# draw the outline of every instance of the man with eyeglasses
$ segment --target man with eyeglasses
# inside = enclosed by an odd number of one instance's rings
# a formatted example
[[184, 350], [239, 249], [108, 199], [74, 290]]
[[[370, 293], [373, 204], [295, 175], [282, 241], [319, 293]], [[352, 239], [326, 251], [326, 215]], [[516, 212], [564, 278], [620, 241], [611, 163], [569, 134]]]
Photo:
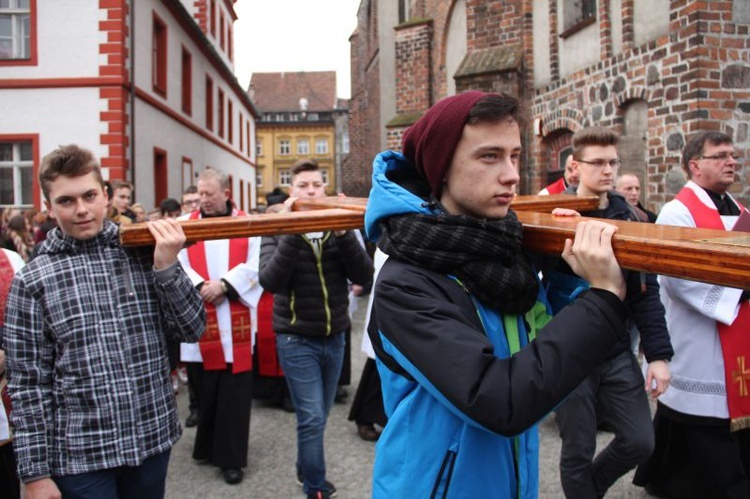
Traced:
[[[637, 359], [633, 352], [628, 338], [623, 338], [611, 352], [610, 356], [556, 409], [556, 416], [562, 440], [560, 463], [561, 484], [566, 497], [578, 499], [603, 497], [611, 486], [621, 477], [650, 456], [654, 445], [654, 439], [647, 393], [656, 398], [666, 391], [670, 382], [669, 361], [673, 354], [665, 319], [665, 312], [659, 298], [659, 286], [655, 275], [624, 271], [627, 288], [625, 303], [628, 312], [627, 325], [634, 322], [641, 334], [641, 345], [648, 364], [645, 382]], [[638, 221], [637, 216], [623, 196], [613, 189], [620, 162], [617, 149], [619, 135], [610, 129], [592, 127], [577, 132], [573, 137], [572, 168], [579, 173], [580, 182], [575, 193], [580, 196], [598, 196], [598, 208], [581, 214], [590, 217]], [[588, 288], [588, 283], [576, 276], [561, 259], [555, 268], [544, 271], [550, 302], [556, 314], [575, 299], [581, 291]], [[595, 458], [597, 426], [605, 423], [616, 437]]]
[[192, 213], [200, 208], [200, 204], [201, 198], [196, 185], [189, 185], [184, 191], [182, 195], [182, 215], [186, 215]]
[[[684, 498], [713, 497], [750, 498], [750, 405], [747, 394], [747, 369], [750, 365], [750, 309], [748, 291], [660, 276], [661, 298], [664, 304], [676, 354], [671, 367], [673, 378], [672, 389], [658, 401], [654, 422], [657, 448], [649, 461], [638, 468], [634, 482], [653, 494]], [[660, 224], [731, 230], [744, 209], [727, 191], [735, 181], [740, 165], [731, 137], [723, 132], [700, 132], [688, 141], [683, 150], [682, 164], [689, 180], [675, 198], [664, 206], [656, 222]]]

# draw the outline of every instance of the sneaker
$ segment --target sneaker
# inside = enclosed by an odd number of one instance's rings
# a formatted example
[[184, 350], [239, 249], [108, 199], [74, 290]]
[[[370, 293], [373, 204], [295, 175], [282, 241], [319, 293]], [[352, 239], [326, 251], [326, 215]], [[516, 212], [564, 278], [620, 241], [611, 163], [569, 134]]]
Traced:
[[[320, 492], [327, 494], [322, 497], [328, 497], [332, 498], [336, 496], [337, 492], [336, 487], [330, 481], [326, 480], [324, 482], [325, 491], [311, 492], [307, 497], [318, 497], [314, 494]], [[299, 486], [303, 487], [304, 478], [300, 471], [297, 471], [296, 476], [296, 481]]]
[[177, 371], [172, 371], [171, 375], [172, 387], [175, 394], [179, 394], [179, 385], [178, 376], [176, 372]]
[[188, 376], [187, 372], [186, 367], [180, 365], [177, 369], [177, 374], [179, 381], [183, 384], [187, 384], [188, 382]]

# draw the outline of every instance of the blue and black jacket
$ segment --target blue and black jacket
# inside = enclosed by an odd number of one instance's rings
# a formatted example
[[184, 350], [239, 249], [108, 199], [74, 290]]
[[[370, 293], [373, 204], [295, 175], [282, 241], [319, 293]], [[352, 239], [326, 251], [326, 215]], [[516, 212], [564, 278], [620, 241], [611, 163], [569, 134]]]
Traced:
[[[439, 497], [452, 498], [535, 498], [538, 494], [538, 439], [535, 424], [571, 392], [627, 333], [624, 327], [624, 306], [614, 294], [601, 290], [589, 290], [552, 320], [542, 290], [536, 305], [524, 315], [505, 315], [482, 304], [454, 278], [389, 257], [378, 275], [372, 314], [368, 332], [376, 352], [388, 422], [377, 445], [373, 481], [373, 498]], [[379, 221], [394, 215], [430, 212], [436, 208], [426, 202], [412, 165], [399, 153], [387, 151], [375, 159], [372, 189], [366, 213], [367, 236], [376, 241], [380, 234]]]

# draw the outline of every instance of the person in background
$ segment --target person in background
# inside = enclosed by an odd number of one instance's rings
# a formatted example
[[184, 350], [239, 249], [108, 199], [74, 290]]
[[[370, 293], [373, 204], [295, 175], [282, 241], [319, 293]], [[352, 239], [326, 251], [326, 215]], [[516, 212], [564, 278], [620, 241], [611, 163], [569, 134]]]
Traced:
[[566, 310], [552, 319], [535, 269], [522, 249], [522, 225], [510, 207], [519, 179], [519, 160], [522, 155], [521, 130], [529, 122], [519, 101], [509, 95], [469, 91], [440, 100], [404, 133], [403, 153], [384, 151], [374, 161], [373, 184], [365, 216], [367, 235], [388, 256], [379, 273], [368, 332], [376, 354], [388, 422], [377, 443], [373, 479], [373, 498], [428, 497], [536, 498], [538, 494], [538, 436], [534, 425], [566, 397], [606, 356], [616, 343], [628, 335], [623, 325], [625, 284], [610, 245], [616, 227], [597, 221], [579, 223], [574, 241], [566, 241], [563, 257], [593, 286]]
[[[255, 327], [252, 318], [263, 290], [258, 283], [258, 254], [260, 250], [260, 238], [235, 238], [197, 242], [179, 253], [179, 259], [203, 299], [208, 319], [206, 331], [199, 343], [182, 343], [181, 348], [181, 361], [188, 363], [188, 378], [194, 381], [199, 391], [198, 420], [193, 455], [196, 461], [210, 463], [220, 468], [224, 481], [229, 484], [238, 484], [245, 478], [242, 469], [247, 466], [252, 396], [252, 344]], [[215, 169], [206, 169], [199, 175], [198, 190], [201, 200], [200, 209], [182, 217], [181, 220], [195, 220], [229, 216], [240, 217], [246, 215], [234, 207], [230, 197], [230, 183], [227, 175]]]
[[[131, 209], [133, 185], [129, 182], [121, 180], [112, 182], [112, 187], [113, 195], [111, 204], [116, 212], [117, 221], [121, 223], [133, 223], [136, 219], [136, 215]], [[130, 222], [125, 221], [129, 218]]]
[[25, 217], [20, 214], [12, 217], [8, 223], [6, 234], [12, 244], [14, 251], [27, 263], [32, 255], [34, 244], [32, 236], [28, 229]]
[[83, 498], [122, 497], [163, 498], [170, 451], [180, 435], [176, 405], [170, 382], [165, 339], [173, 335], [187, 341], [197, 341], [205, 326], [205, 316], [200, 297], [176, 259], [186, 239], [178, 222], [165, 220], [147, 224], [156, 244], [152, 247], [121, 247], [118, 227], [106, 218], [107, 198], [99, 164], [90, 151], [75, 145], [60, 146], [42, 159], [38, 178], [47, 210], [59, 223], [43, 243], [38, 256], [16, 273], [8, 295], [3, 336], [12, 405], [11, 420], [15, 428], [14, 446], [26, 498], [72, 497]]
[[[659, 298], [659, 286], [655, 275], [626, 271], [624, 275], [627, 286], [625, 301], [629, 316], [622, 324], [630, 329], [631, 322], [637, 326], [647, 364], [645, 380], [630, 341], [622, 341], [612, 349], [607, 357], [555, 411], [562, 441], [560, 460], [560, 474], [563, 490], [567, 498], [600, 498], [623, 475], [647, 459], [653, 449], [654, 439], [647, 393], [656, 399], [666, 391], [670, 382], [669, 362], [673, 354], [665, 319], [665, 312]], [[600, 202], [595, 210], [581, 212], [583, 216], [617, 220], [637, 220], [632, 208], [613, 187], [620, 162], [617, 149], [619, 135], [608, 128], [590, 127], [577, 131], [573, 137], [572, 167], [579, 173], [580, 182], [576, 192], [578, 196], [597, 196]], [[563, 261], [555, 268], [543, 269], [548, 294], [554, 313], [559, 313], [570, 303], [575, 301], [578, 292], [589, 285], [575, 274]], [[615, 438], [596, 455], [596, 432], [601, 421], [615, 433]]]
[[160, 204], [160, 212], [161, 218], [178, 218], [182, 214], [181, 209], [181, 203], [173, 198], [167, 198], [162, 200]]
[[[273, 330], [273, 294], [264, 290], [258, 306], [258, 323], [254, 355], [254, 363], [257, 367], [254, 371], [254, 386], [253, 393], [256, 398], [269, 400], [275, 405], [289, 412], [294, 412], [294, 408], [289, 391], [278, 356], [276, 344], [276, 336]], [[284, 203], [290, 196], [280, 188], [276, 187], [266, 195], [266, 206], [265, 213], [277, 213], [285, 208]]]
[[139, 203], [134, 203], [130, 208], [131, 211], [135, 216], [134, 222], [143, 222], [147, 220], [147, 216], [146, 211], [143, 205]]
[[7, 389], [7, 377], [5, 373], [5, 352], [2, 345], [5, 305], [10, 286], [14, 275], [25, 263], [21, 257], [13, 251], [0, 248], [0, 497], [11, 499], [20, 499], [20, 483], [16, 469], [17, 465], [13, 445], [13, 431], [9, 421], [9, 417], [11, 410], [10, 398]]
[[538, 195], [543, 195], [560, 194], [568, 189], [577, 187], [579, 182], [579, 173], [572, 168], [572, 155], [570, 155], [566, 158], [563, 177], [539, 191]]
[[200, 202], [201, 198], [195, 185], [190, 185], [183, 191], [182, 198], [182, 214], [185, 215], [197, 210], [200, 208]]
[[638, 216], [639, 221], [652, 223], [656, 221], [657, 215], [643, 207], [640, 202], [641, 187], [639, 178], [636, 174], [627, 172], [622, 172], [617, 178], [615, 185], [616, 191], [620, 193], [633, 208]]
[[[655, 496], [686, 499], [716, 497], [744, 499], [750, 497], [750, 407], [746, 390], [745, 359], [750, 358], [750, 302], [750, 291], [660, 276], [661, 299], [666, 309], [675, 355], [670, 367], [673, 376], [672, 387], [658, 401], [653, 424], [656, 436], [656, 448], [650, 459], [637, 469], [633, 482]], [[725, 230], [732, 230], [744, 208], [728, 191], [736, 181], [742, 163], [730, 136], [723, 132], [705, 131], [691, 136], [682, 151], [682, 166], [689, 180], [675, 198], [664, 205], [657, 219], [657, 224]]]
[[[341, 230], [292, 235], [262, 237], [259, 278], [264, 289], [274, 294], [273, 328], [277, 336], [277, 350], [289, 388], [297, 419], [297, 447], [296, 476], [308, 497], [318, 499], [331, 497], [336, 492], [334, 484], [327, 480], [323, 440], [327, 419], [334, 400], [343, 361], [346, 329], [351, 325], [348, 310], [349, 283], [364, 285], [370, 280], [373, 268], [370, 258], [352, 231]], [[300, 160], [292, 168], [291, 197], [283, 203], [287, 212], [298, 198], [319, 198], [325, 196], [325, 187], [319, 166], [314, 160]]]

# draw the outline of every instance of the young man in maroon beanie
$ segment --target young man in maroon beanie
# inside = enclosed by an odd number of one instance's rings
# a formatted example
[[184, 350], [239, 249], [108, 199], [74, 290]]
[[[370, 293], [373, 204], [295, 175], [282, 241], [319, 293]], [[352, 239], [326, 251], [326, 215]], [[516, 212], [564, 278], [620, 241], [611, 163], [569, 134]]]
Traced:
[[373, 184], [366, 213], [367, 233], [389, 257], [378, 276], [368, 332], [376, 353], [388, 421], [376, 448], [372, 497], [456, 497], [535, 498], [538, 494], [538, 439], [535, 424], [569, 394], [627, 333], [623, 325], [624, 282], [610, 245], [616, 227], [600, 222], [579, 223], [574, 241], [567, 241], [562, 257], [593, 286], [572, 305], [551, 320], [544, 292], [522, 247], [522, 226], [510, 207], [519, 180], [518, 165], [522, 149], [520, 129], [527, 124], [521, 105], [514, 97], [472, 91], [446, 98], [435, 105], [404, 134], [403, 154], [389, 150], [378, 155], [374, 163]]

